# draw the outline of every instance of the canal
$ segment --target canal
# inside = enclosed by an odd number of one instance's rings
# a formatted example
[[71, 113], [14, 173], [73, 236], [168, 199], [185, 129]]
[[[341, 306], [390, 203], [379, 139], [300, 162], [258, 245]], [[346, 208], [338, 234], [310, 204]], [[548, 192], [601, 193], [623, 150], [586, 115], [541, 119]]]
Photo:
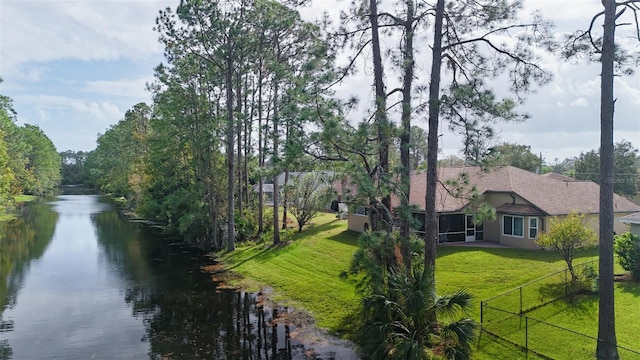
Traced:
[[29, 204], [18, 219], [0, 224], [0, 359], [307, 359], [355, 359], [355, 354], [347, 344], [312, 332], [310, 336], [296, 336], [310, 330], [300, 331], [289, 320], [290, 309], [265, 306], [255, 294], [218, 288], [209, 275], [199, 270], [210, 261], [203, 254], [172, 243], [144, 224], [130, 221], [122, 217], [113, 205], [98, 195], [63, 195], [50, 202]]

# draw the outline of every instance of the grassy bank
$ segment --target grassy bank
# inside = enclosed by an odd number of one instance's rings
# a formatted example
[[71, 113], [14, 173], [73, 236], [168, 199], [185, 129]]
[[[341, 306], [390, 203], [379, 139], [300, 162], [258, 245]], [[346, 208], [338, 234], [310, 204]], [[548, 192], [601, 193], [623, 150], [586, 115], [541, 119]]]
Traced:
[[314, 218], [312, 225], [299, 234], [295, 234], [288, 243], [277, 247], [264, 244], [242, 247], [231, 253], [226, 254], [222, 260], [226, 268], [244, 277], [239, 283], [243, 286], [255, 289], [265, 285], [274, 289], [273, 298], [279, 302], [309, 311], [315, 316], [319, 326], [336, 333], [344, 333], [349, 331], [349, 317], [357, 309], [358, 299], [355, 293], [353, 280], [345, 277], [352, 256], [357, 247], [357, 236], [346, 231], [346, 220], [339, 220], [332, 214], [322, 214]]
[[[346, 220], [337, 220], [333, 214], [321, 214], [313, 220], [313, 225], [296, 235], [285, 245], [274, 247], [269, 244], [257, 244], [241, 247], [234, 252], [223, 255], [221, 260], [227, 269], [243, 277], [235, 283], [255, 289], [264, 286], [274, 288], [273, 299], [286, 304], [307, 310], [313, 314], [319, 326], [341, 335], [348, 335], [354, 322], [351, 315], [358, 310], [359, 301], [355, 291], [354, 278], [345, 276], [354, 252], [357, 248], [357, 238], [359, 234], [346, 230]], [[448, 293], [464, 287], [475, 296], [471, 316], [479, 322], [480, 314], [480, 301], [494, 296], [565, 267], [563, 260], [555, 252], [501, 248], [484, 248], [439, 246], [436, 273], [437, 288], [439, 293]], [[507, 343], [483, 335], [480, 341], [480, 350], [474, 354], [474, 359], [502, 359], [525, 358], [523, 354]], [[578, 263], [597, 258], [597, 249], [581, 253], [576, 262]], [[528, 358], [536, 358], [530, 354]]]

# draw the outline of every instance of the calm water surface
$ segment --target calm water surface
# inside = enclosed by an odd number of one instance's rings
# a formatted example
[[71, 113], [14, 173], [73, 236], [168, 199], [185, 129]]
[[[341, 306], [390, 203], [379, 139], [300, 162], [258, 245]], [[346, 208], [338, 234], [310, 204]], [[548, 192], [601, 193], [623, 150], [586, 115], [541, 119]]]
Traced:
[[169, 243], [145, 225], [124, 220], [112, 206], [99, 196], [83, 195], [61, 196], [50, 203], [29, 205], [20, 219], [0, 224], [0, 359], [307, 359], [355, 359], [355, 355], [348, 346], [334, 340], [320, 339], [302, 341], [291, 335], [297, 333], [295, 327], [281, 318], [288, 310], [256, 305], [256, 295], [217, 289], [210, 276], [198, 270], [208, 260], [200, 254]]

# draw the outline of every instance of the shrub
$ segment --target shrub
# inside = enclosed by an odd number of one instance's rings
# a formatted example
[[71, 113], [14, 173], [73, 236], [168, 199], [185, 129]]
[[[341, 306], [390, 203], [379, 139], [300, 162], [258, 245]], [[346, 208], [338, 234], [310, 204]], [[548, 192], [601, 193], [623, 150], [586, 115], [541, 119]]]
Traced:
[[550, 222], [548, 231], [541, 233], [538, 240], [536, 241], [539, 246], [553, 249], [559, 253], [564, 259], [571, 274], [571, 285], [574, 286], [579, 281], [579, 277], [573, 267], [573, 261], [578, 250], [596, 245], [597, 237], [594, 231], [588, 227], [585, 222], [585, 214], [571, 213], [564, 218], [553, 217]]
[[584, 291], [597, 292], [598, 290], [597, 282], [598, 278], [598, 270], [593, 264], [587, 263], [582, 266], [579, 277], [579, 281], [576, 288], [572, 290], [577, 291]]
[[258, 227], [257, 223], [258, 219], [258, 215], [256, 210], [248, 208], [243, 210], [241, 215], [236, 212], [235, 219], [236, 229], [239, 241], [245, 241], [252, 238], [256, 235]]
[[634, 281], [640, 281], [640, 239], [637, 235], [627, 232], [621, 235], [616, 235], [614, 239], [614, 251], [618, 258], [619, 263], [625, 270], [630, 272]]

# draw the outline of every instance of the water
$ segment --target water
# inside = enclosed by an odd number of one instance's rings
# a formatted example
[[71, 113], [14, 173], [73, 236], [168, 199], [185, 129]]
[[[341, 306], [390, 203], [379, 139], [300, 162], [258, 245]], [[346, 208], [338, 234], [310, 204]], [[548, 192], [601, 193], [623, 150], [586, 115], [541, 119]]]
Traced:
[[89, 195], [67, 195], [48, 203], [30, 205], [20, 219], [0, 224], [0, 359], [299, 359], [355, 359], [355, 355], [348, 345], [313, 332], [302, 332], [312, 336], [300, 337], [300, 331], [287, 320], [288, 309], [267, 307], [256, 301], [258, 295], [221, 289], [199, 268], [210, 261], [201, 254], [170, 243], [147, 226], [125, 220], [102, 197]]

